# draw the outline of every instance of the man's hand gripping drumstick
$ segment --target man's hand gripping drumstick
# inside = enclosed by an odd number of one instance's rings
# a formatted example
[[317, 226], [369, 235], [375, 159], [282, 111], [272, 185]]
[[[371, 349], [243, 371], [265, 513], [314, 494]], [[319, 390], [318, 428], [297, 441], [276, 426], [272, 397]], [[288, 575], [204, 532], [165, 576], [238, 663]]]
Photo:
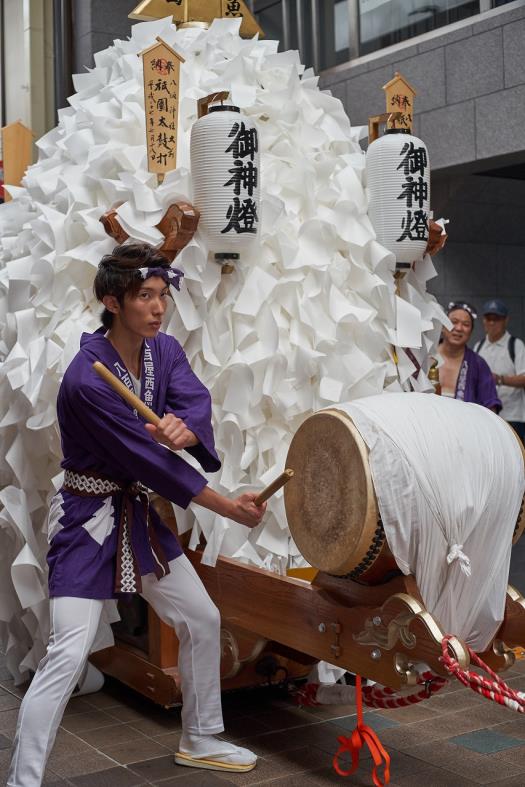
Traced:
[[[152, 438], [174, 450], [179, 450], [196, 445], [198, 441], [196, 435], [187, 428], [183, 420], [171, 414], [166, 415], [162, 418], [155, 413], [120, 381], [108, 368], [96, 360], [93, 365], [94, 370], [147, 421], [145, 427], [150, 433]], [[260, 493], [245, 493], [233, 499], [224, 497], [207, 486], [193, 498], [193, 502], [241, 524], [250, 527], [256, 527], [261, 521], [266, 509], [266, 500], [288, 481], [293, 475], [293, 471], [287, 470]]]

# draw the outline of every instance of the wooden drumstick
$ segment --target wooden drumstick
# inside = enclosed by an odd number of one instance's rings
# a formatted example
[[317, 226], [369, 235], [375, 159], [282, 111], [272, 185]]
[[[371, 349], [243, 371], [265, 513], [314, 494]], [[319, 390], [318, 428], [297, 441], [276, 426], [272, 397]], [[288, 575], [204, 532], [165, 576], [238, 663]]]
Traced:
[[281, 474], [260, 493], [254, 501], [255, 505], [260, 506], [265, 502], [282, 487], [294, 476], [294, 471], [291, 469], [287, 469]]
[[[147, 421], [157, 426], [160, 421], [160, 417], [155, 413], [138, 397], [111, 372], [105, 365], [98, 361], [95, 361], [92, 366], [99, 376], [103, 379], [143, 417]], [[264, 502], [289, 481], [294, 476], [294, 471], [290, 469], [286, 469], [282, 474], [263, 490], [254, 501], [256, 505], [260, 506]]]
[[94, 361], [93, 366], [94, 370], [123, 398], [147, 421], [157, 426], [160, 421], [160, 417], [155, 413], [137, 396], [112, 373], [105, 365], [98, 361]]

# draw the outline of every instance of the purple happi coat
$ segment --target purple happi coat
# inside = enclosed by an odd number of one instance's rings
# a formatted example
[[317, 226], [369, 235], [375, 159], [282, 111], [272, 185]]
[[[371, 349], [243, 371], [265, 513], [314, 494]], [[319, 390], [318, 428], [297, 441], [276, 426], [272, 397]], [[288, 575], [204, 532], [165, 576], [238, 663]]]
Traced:
[[[132, 381], [118, 353], [105, 337], [105, 329], [101, 328], [93, 334], [82, 334], [81, 348], [66, 371], [59, 391], [57, 408], [64, 458], [61, 466], [66, 470], [96, 473], [123, 483], [140, 481], [147, 487], [184, 508], [206, 486], [207, 480], [178, 454], [153, 440], [140, 417], [91, 367], [95, 360], [101, 361], [133, 391]], [[62, 489], [53, 498], [50, 509], [48, 531], [50, 546], [48, 556], [50, 597], [67, 596], [102, 599], [115, 597], [114, 588], [118, 531], [122, 492], [105, 498], [83, 497]], [[207, 472], [219, 470], [220, 462], [215, 450], [211, 418], [211, 401], [209, 392], [193, 373], [179, 343], [172, 337], [159, 333], [156, 338], [144, 340], [140, 397], [159, 417], [170, 412], [181, 418], [200, 441], [195, 447], [187, 449]], [[138, 499], [133, 504], [133, 524], [131, 538], [138, 570], [142, 576], [155, 570], [155, 559], [148, 538], [144, 509]], [[151, 523], [158, 542], [168, 561], [181, 554], [181, 549], [170, 529], [164, 525], [154, 510], [150, 509]]]
[[483, 358], [466, 346], [464, 356], [460, 369], [456, 385], [455, 398], [468, 402], [473, 402], [489, 408], [495, 408], [498, 413], [502, 407], [489, 366]]

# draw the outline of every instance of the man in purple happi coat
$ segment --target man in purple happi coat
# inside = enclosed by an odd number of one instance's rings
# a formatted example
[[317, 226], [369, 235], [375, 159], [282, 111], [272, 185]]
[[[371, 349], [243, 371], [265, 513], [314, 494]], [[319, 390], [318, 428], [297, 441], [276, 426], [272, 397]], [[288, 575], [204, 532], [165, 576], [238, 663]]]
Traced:
[[482, 405], [497, 412], [501, 409], [501, 402], [498, 397], [492, 374], [486, 362], [467, 346], [474, 328], [474, 322], [477, 316], [472, 306], [464, 302], [451, 302], [447, 308], [447, 314], [452, 324], [451, 330], [444, 329], [442, 340], [439, 346], [439, 354], [443, 362], [439, 369], [439, 376], [442, 395]]
[[[179, 665], [183, 698], [182, 735], [175, 763], [224, 771], [248, 771], [256, 765], [255, 754], [215, 737], [223, 728], [220, 695], [220, 615], [171, 531], [149, 504], [148, 488], [185, 509], [191, 501], [252, 528], [260, 522], [266, 506], [256, 506], [253, 492], [229, 500], [209, 488], [205, 477], [179, 455], [185, 449], [207, 473], [221, 468], [214, 445], [210, 394], [194, 374], [178, 341], [159, 332], [172, 284], [178, 289], [182, 274], [151, 246], [130, 244], [118, 247], [100, 262], [95, 281], [95, 294], [104, 305], [103, 328], [81, 337], [81, 348], [64, 374], [56, 408], [62, 437], [64, 484], [51, 502], [48, 524], [49, 551], [48, 556], [52, 624], [49, 645], [20, 709], [7, 787], [39, 787], [66, 703], [82, 675], [100, 620], [104, 601], [128, 593], [141, 593], [164, 622], [174, 627], [179, 641]], [[161, 418], [157, 427], [148, 424], [93, 370], [93, 361], [100, 361]]]

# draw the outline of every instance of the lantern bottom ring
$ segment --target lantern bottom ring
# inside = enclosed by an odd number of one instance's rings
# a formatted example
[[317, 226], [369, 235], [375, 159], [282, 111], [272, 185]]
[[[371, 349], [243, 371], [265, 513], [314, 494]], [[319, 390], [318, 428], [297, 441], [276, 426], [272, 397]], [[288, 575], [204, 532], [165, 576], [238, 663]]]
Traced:
[[224, 252], [222, 253], [215, 253], [215, 260], [219, 262], [226, 260], [240, 260], [240, 254], [233, 252]]

